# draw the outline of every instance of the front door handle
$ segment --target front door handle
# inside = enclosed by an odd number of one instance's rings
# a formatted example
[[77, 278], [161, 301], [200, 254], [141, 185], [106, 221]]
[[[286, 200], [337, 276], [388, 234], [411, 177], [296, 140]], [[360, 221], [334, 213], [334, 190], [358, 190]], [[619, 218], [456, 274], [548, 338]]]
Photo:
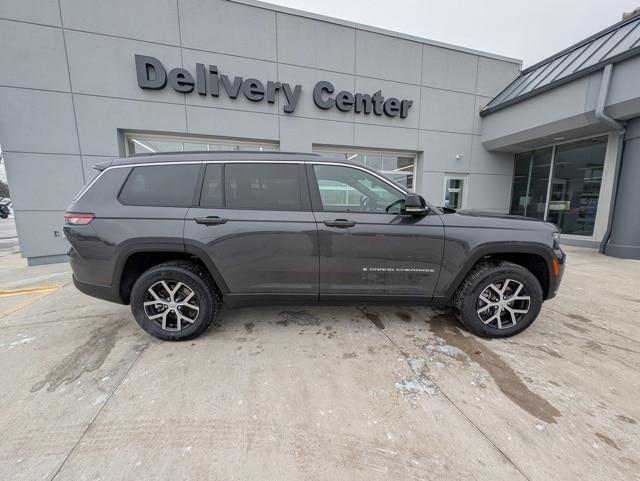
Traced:
[[356, 225], [356, 222], [351, 220], [343, 219], [336, 219], [332, 221], [328, 220], [324, 220], [324, 224], [329, 227], [336, 227], [343, 228], [352, 227]]
[[202, 217], [194, 218], [194, 221], [199, 224], [208, 225], [217, 225], [226, 223], [229, 220], [225, 218], [221, 218], [217, 216], [210, 216], [206, 217]]

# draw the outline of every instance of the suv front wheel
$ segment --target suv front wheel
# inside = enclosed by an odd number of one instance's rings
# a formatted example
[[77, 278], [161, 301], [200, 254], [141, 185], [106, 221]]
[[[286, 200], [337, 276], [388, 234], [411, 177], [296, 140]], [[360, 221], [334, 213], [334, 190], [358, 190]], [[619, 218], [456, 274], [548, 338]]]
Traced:
[[496, 338], [513, 336], [525, 330], [538, 317], [543, 301], [543, 292], [538, 280], [530, 271], [519, 265], [505, 261], [493, 261], [489, 260], [478, 265], [469, 274], [458, 290], [454, 303], [460, 323], [471, 332], [481, 337]]
[[177, 341], [192, 339], [205, 332], [219, 312], [221, 301], [220, 296], [209, 274], [195, 263], [183, 261], [173, 261], [164, 263], [151, 268], [143, 273], [136, 281], [131, 292], [130, 302], [133, 315], [140, 326], [151, 335], [162, 340]]

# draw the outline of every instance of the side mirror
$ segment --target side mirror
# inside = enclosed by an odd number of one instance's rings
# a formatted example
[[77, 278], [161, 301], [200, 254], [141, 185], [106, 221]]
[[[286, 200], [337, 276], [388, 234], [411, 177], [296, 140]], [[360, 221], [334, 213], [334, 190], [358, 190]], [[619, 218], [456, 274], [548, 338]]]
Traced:
[[421, 196], [413, 193], [409, 193], [405, 195], [404, 213], [410, 215], [426, 215], [428, 211], [425, 200]]

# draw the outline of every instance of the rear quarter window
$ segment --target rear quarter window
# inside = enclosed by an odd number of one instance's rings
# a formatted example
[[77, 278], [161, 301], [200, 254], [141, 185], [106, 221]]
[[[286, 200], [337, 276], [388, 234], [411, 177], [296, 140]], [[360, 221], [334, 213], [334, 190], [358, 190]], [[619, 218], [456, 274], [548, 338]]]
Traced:
[[188, 164], [186, 165], [161, 165], [134, 167], [125, 182], [119, 196], [120, 202], [125, 205], [138, 206], [190, 207], [193, 202], [193, 198], [200, 165], [196, 164]]

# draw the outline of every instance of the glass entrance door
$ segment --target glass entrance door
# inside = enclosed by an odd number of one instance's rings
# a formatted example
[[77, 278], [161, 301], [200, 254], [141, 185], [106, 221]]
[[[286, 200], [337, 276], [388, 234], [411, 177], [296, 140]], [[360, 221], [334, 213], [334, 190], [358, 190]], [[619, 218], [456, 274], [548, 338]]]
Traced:
[[593, 234], [602, 178], [607, 141], [607, 137], [603, 136], [555, 146], [516, 155], [510, 213], [547, 220], [560, 226], [564, 234], [582, 235], [589, 236]]
[[586, 235], [593, 234], [603, 172], [606, 147], [606, 137], [557, 146], [555, 155], [549, 202], [548, 220], [559, 225], [565, 234]]

